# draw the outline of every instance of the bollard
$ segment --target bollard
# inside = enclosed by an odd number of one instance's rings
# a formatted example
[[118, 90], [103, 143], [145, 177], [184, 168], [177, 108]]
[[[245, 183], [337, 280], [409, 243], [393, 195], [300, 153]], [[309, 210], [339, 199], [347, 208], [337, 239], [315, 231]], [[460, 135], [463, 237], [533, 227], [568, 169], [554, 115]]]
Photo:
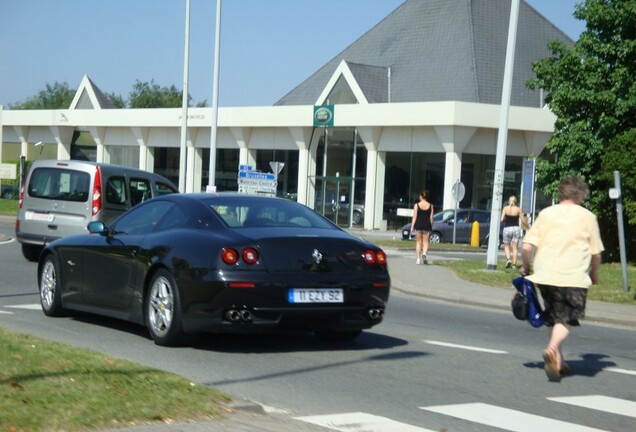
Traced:
[[478, 248], [480, 246], [479, 241], [479, 233], [480, 235], [479, 223], [478, 221], [474, 221], [472, 225], [471, 238], [471, 239], [470, 243], [471, 247], [476, 247]]

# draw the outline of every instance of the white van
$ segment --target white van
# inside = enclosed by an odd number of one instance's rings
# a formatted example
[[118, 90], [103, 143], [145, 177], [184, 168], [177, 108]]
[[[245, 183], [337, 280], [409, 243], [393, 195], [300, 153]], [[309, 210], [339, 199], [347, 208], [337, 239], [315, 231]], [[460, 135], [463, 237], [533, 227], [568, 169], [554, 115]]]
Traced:
[[47, 160], [38, 160], [32, 164], [21, 192], [16, 227], [16, 238], [21, 243], [23, 256], [30, 261], [37, 261], [42, 247], [53, 240], [70, 235], [87, 233], [87, 223], [98, 220], [108, 222], [135, 205], [155, 196], [178, 192], [177, 186], [160, 175], [137, 169], [107, 164], [72, 160], [65, 161]]

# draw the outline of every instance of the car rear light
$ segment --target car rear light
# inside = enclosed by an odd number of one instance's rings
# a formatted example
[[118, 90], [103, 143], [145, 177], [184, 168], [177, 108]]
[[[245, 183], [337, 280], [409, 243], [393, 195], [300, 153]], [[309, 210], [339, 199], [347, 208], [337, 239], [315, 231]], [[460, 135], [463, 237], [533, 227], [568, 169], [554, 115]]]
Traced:
[[259, 259], [259, 253], [255, 248], [251, 247], [246, 247], [239, 253], [236, 249], [232, 248], [223, 248], [221, 251], [221, 258], [224, 263], [228, 265], [233, 265], [238, 263], [239, 258], [248, 265], [252, 265], [257, 263]]
[[238, 253], [235, 249], [229, 248], [223, 248], [221, 251], [221, 258], [224, 263], [229, 265], [233, 265], [237, 263], [239, 257]]
[[257, 250], [253, 248], [249, 247], [242, 250], [242, 260], [248, 264], [254, 264], [258, 261], [259, 255]]
[[100, 167], [96, 167], [96, 171], [95, 173], [93, 190], [92, 199], [92, 216], [95, 216], [102, 208], [101, 183], [101, 171]]
[[365, 263], [370, 265], [375, 264], [379, 264], [383, 265], [387, 263], [387, 260], [385, 252], [381, 250], [376, 251], [368, 250], [364, 252], [363, 256]]
[[376, 252], [376, 259], [377, 263], [383, 265], [387, 263], [387, 258], [385, 252], [381, 250], [380, 250]]

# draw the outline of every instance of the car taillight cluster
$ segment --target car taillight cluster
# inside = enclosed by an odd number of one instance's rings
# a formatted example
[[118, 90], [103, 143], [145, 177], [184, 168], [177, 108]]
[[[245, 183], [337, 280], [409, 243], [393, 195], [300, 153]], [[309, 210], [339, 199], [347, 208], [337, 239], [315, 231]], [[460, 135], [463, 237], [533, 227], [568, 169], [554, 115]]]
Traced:
[[96, 171], [94, 181], [92, 199], [92, 216], [95, 216], [102, 209], [101, 184], [101, 172], [100, 167], [96, 167]]
[[257, 263], [259, 259], [259, 255], [258, 251], [254, 248], [250, 247], [246, 247], [239, 253], [236, 249], [232, 248], [223, 248], [221, 251], [221, 257], [222, 261], [226, 264], [231, 265], [237, 264], [240, 259], [247, 264], [251, 265]]
[[368, 250], [364, 252], [363, 256], [365, 263], [370, 265], [375, 264], [379, 264], [383, 265], [387, 263], [387, 258], [385, 252], [381, 250], [374, 251], [372, 250]]

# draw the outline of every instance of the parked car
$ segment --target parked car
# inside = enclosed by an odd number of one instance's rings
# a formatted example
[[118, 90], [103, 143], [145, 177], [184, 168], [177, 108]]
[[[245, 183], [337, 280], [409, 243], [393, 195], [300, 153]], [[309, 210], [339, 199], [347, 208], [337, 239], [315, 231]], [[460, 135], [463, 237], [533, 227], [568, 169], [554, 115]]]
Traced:
[[10, 185], [1, 185], [0, 188], [1, 189], [0, 198], [5, 199], [11, 199], [15, 197], [16, 195], [16, 191], [14, 187]]
[[349, 340], [382, 321], [390, 290], [390, 280], [385, 252], [374, 244], [351, 235], [308, 207], [288, 199], [233, 193], [175, 194], [158, 197], [134, 207], [110, 224], [95, 220], [87, 225], [91, 234], [62, 238], [46, 246], [41, 255], [37, 271], [42, 311], [49, 317], [72, 311], [84, 311], [126, 320], [146, 326], [157, 345], [181, 345], [200, 332], [247, 333], [269, 331], [310, 331], [323, 338], [334, 340]]
[[88, 233], [86, 223], [97, 220], [108, 222], [132, 207], [153, 197], [178, 192], [177, 187], [167, 179], [157, 174], [147, 172], [142, 170], [114, 165], [74, 160], [61, 161], [51, 160], [38, 160], [33, 163], [26, 177], [24, 193], [20, 198], [16, 226], [16, 238], [21, 243], [23, 256], [30, 261], [37, 261], [43, 246], [56, 239], [70, 235]]
[[[487, 244], [487, 240], [490, 228], [490, 219], [491, 213], [489, 210], [471, 209], [457, 209], [457, 219], [455, 219], [455, 209], [448, 209], [434, 214], [432, 231], [430, 237], [430, 243], [453, 242], [453, 229], [455, 226], [455, 243], [470, 243], [471, 239], [473, 222], [479, 222], [479, 245]], [[415, 236], [410, 233], [411, 225], [410, 223], [403, 226], [402, 231], [402, 238], [405, 240], [412, 240]]]

